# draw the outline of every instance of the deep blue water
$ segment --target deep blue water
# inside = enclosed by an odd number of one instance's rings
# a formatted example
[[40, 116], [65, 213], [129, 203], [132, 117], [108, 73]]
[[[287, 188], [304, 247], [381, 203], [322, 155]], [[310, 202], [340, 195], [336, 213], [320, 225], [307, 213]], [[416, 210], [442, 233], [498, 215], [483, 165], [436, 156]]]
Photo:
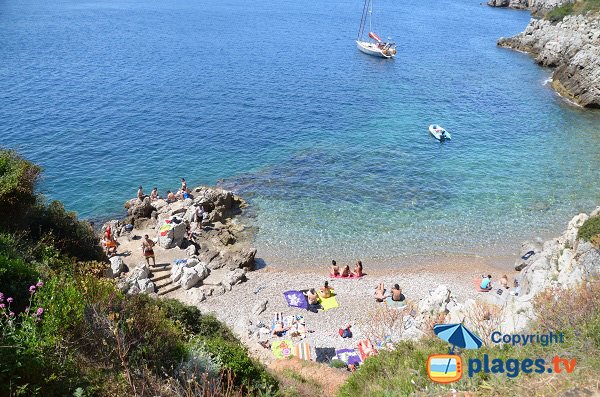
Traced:
[[[544, 82], [551, 73], [535, 65], [527, 55], [496, 47], [496, 39], [522, 31], [529, 20], [529, 13], [490, 8], [473, 0], [380, 0], [375, 3], [376, 28], [383, 37], [394, 36], [400, 54], [393, 62], [372, 58], [358, 52], [353, 44], [363, 6], [360, 0], [304, 2], [222, 0], [218, 2], [130, 0], [20, 0], [0, 3], [0, 143], [18, 150], [46, 169], [40, 190], [86, 217], [98, 218], [119, 214], [125, 200], [134, 196], [139, 183], [148, 191], [155, 185], [163, 192], [177, 187], [182, 175], [193, 185], [221, 183], [252, 200], [259, 229], [256, 243], [262, 256], [308, 262], [336, 258], [377, 258], [382, 262], [402, 255], [431, 253], [506, 254], [516, 250], [521, 239], [559, 231], [576, 211], [589, 210], [600, 202], [600, 113], [580, 110], [563, 102]], [[427, 134], [428, 124], [439, 123], [453, 133], [453, 141], [440, 144]]]

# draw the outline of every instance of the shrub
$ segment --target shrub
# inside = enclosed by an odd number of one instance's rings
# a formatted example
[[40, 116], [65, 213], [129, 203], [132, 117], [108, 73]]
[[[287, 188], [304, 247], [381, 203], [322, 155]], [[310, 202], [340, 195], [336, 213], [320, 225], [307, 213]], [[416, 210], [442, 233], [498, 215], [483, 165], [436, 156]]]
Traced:
[[579, 228], [578, 233], [578, 238], [586, 241], [590, 241], [599, 235], [600, 235], [600, 216], [594, 216], [596, 217], [591, 217], [586, 220], [583, 225]]
[[600, 283], [594, 281], [589, 283], [583, 283], [575, 287], [567, 289], [562, 289], [558, 288], [548, 289], [540, 293], [534, 298], [533, 305], [536, 316], [536, 321], [532, 326], [542, 331], [546, 331], [561, 332], [570, 329], [576, 330], [596, 313], [600, 313]]
[[573, 4], [569, 3], [562, 5], [555, 8], [546, 14], [545, 18], [551, 21], [552, 22], [558, 22], [563, 20], [567, 15], [571, 15], [573, 12]]
[[7, 150], [0, 150], [0, 225], [6, 225], [17, 220], [22, 210], [34, 204], [36, 200], [34, 192], [34, 188], [40, 174], [41, 168], [24, 159], [15, 152]]
[[232, 342], [217, 336], [204, 339], [206, 350], [221, 363], [223, 370], [231, 370], [236, 384], [245, 387], [249, 392], [256, 391], [268, 392], [277, 389], [277, 383], [261, 364], [249, 357], [247, 350], [240, 342]]

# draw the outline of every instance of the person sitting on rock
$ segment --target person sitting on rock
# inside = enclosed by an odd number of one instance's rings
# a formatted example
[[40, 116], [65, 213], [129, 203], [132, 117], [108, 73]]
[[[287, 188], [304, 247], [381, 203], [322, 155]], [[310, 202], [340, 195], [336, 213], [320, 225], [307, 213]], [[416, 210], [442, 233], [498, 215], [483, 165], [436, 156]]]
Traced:
[[376, 301], [378, 302], [382, 302], [384, 301], [386, 297], [385, 294], [386, 290], [384, 287], [384, 283], [381, 283], [376, 287], [374, 295]]
[[401, 290], [398, 284], [395, 284], [391, 291], [392, 294], [391, 297], [393, 301], [400, 302], [405, 300], [405, 297], [402, 293], [402, 288]]
[[150, 240], [148, 234], [144, 235], [144, 240], [142, 244], [142, 251], [148, 265], [150, 265], [150, 258], [152, 259], [154, 267], [156, 265], [155, 260], [155, 256], [153, 248], [155, 244], [154, 241]]
[[137, 196], [138, 199], [143, 201], [145, 197], [144, 193], [143, 192], [142, 186], [141, 185], [138, 187]]
[[159, 199], [158, 190], [157, 192], [157, 187], [154, 187], [152, 191], [151, 192], [150, 197], [151, 201], [155, 201]]
[[321, 297], [326, 298], [328, 298], [332, 296], [332, 289], [333, 288], [329, 287], [328, 281], [324, 281], [324, 286], [320, 288], [320, 293]]
[[335, 277], [339, 276], [339, 267], [334, 259], [332, 262], [330, 274], [333, 277]]
[[483, 278], [480, 285], [480, 289], [485, 290], [491, 290], [492, 288], [491, 280], [492, 276], [491, 275], [487, 275], [489, 276]]
[[350, 273], [350, 268], [347, 264], [343, 269], [341, 275], [341, 277], [349, 277], [351, 272]]
[[200, 205], [196, 207], [196, 208], [194, 221], [200, 224], [200, 227], [204, 217], [204, 213], [205, 213], [204, 209], [202, 205]]
[[180, 190], [184, 192], [186, 192], [188, 190], [187, 187], [187, 183], [185, 179], [183, 178], [181, 178], [181, 188]]
[[177, 199], [175, 195], [169, 190], [168, 192], [167, 190], [167, 197], [166, 202], [168, 203], [172, 203], [176, 201], [177, 201]]
[[363, 268], [362, 263], [359, 259], [356, 264], [354, 269], [353, 274], [356, 277], [362, 277], [363, 275]]

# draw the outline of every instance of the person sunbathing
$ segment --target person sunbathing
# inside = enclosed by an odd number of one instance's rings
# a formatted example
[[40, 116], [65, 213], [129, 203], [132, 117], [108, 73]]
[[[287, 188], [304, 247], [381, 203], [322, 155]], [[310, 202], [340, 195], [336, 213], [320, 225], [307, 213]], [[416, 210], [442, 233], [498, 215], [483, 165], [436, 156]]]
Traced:
[[328, 281], [324, 281], [324, 286], [320, 288], [320, 291], [321, 297], [326, 298], [330, 298], [332, 295], [332, 289], [333, 288], [329, 287]]
[[386, 290], [383, 283], [381, 283], [376, 287], [375, 291], [374, 296], [377, 302], [382, 302], [384, 301], [386, 297], [385, 294]]
[[402, 288], [401, 290], [398, 284], [395, 284], [391, 291], [392, 292], [392, 296], [391, 297], [393, 301], [400, 302], [405, 300], [405, 296], [402, 293]]
[[175, 195], [170, 191], [171, 190], [167, 191], [167, 200], [166, 198], [167, 203], [172, 203], [176, 201], [177, 201], [177, 199]]
[[332, 262], [330, 274], [333, 277], [335, 277], [339, 276], [339, 267], [334, 259]]
[[155, 201], [159, 199], [159, 197], [158, 192], [156, 187], [155, 186], [151, 192], [150, 197], [151, 201]]
[[350, 268], [347, 264], [343, 269], [341, 275], [341, 277], [349, 277], [351, 272], [350, 273]]
[[291, 328], [292, 327], [285, 327], [283, 321], [282, 321], [274, 323], [276, 324], [271, 334], [271, 336], [275, 336], [282, 337], [285, 332]]
[[307, 292], [306, 297], [307, 295], [307, 301], [309, 305], [315, 305], [319, 304], [319, 299], [318, 295], [315, 290], [316, 289], [311, 289]]
[[363, 268], [362, 263], [361, 261], [357, 261], [357, 262], [354, 269], [353, 275], [356, 277], [362, 277], [363, 275]]

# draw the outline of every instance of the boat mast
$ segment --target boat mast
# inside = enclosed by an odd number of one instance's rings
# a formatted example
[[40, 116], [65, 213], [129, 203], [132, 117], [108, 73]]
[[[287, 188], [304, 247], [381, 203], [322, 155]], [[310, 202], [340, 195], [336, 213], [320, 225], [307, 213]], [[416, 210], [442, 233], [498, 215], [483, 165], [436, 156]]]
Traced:
[[369, 11], [370, 0], [365, 0], [363, 8], [363, 10], [361, 18], [361, 22], [359, 26], [359, 28], [357, 40], [361, 39], [363, 35], [366, 23], [367, 14]]

